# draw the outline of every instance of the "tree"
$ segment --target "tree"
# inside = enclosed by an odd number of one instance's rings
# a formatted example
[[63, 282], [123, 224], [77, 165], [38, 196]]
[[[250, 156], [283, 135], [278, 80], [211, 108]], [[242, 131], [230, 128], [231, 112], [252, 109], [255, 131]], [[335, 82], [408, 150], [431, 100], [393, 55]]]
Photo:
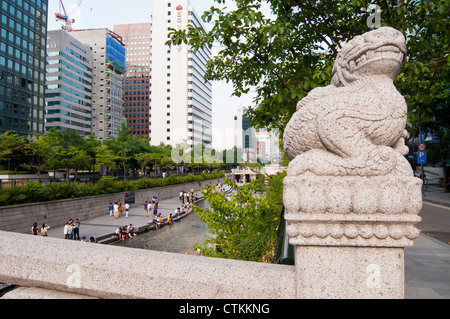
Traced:
[[78, 171], [81, 169], [89, 168], [90, 165], [92, 161], [92, 157], [88, 155], [86, 151], [84, 150], [79, 149], [73, 146], [70, 146], [66, 153], [68, 159], [67, 164], [68, 162], [69, 167], [73, 169], [75, 174], [74, 178], [77, 179], [78, 177]]
[[268, 199], [264, 193], [255, 193], [256, 190], [262, 191], [262, 183], [251, 183], [239, 188], [227, 178], [225, 184], [236, 189], [236, 193], [228, 196], [216, 190], [214, 186], [206, 185], [201, 191], [212, 208], [200, 208], [195, 206], [194, 210], [197, 214], [207, 225], [211, 235], [206, 241], [206, 246], [198, 246], [205, 256], [254, 261], [271, 261], [273, 256], [280, 210], [277, 204], [278, 200]]
[[33, 170], [39, 177], [41, 172], [47, 167], [47, 163], [46, 156], [50, 150], [50, 146], [46, 140], [34, 137], [30, 142], [25, 145], [24, 152], [30, 166]]
[[119, 164], [118, 166], [123, 168], [124, 172], [124, 177], [126, 177], [127, 173], [126, 175], [128, 165], [128, 161], [133, 157], [129, 156], [130, 152], [130, 150], [126, 148], [123, 149], [119, 150], [117, 154], [116, 159], [117, 160]]
[[134, 157], [140, 166], [141, 168], [141, 174], [144, 175], [144, 171], [146, 166], [153, 160], [153, 154], [149, 153], [138, 153], [140, 154], [136, 154]]
[[18, 168], [25, 160], [25, 156], [24, 152], [26, 143], [24, 137], [19, 135], [16, 133], [8, 131], [0, 135], [0, 162], [8, 162], [8, 169], [11, 164], [14, 168], [14, 170], [16, 173]]
[[[368, 20], [375, 12], [368, 9], [369, 3], [364, 0], [341, 1], [283, 0], [272, 0], [264, 1], [270, 9], [270, 17], [262, 13], [262, 0], [235, 0], [236, 10], [213, 7], [202, 15], [202, 20], [213, 25], [209, 31], [191, 26], [186, 30], [171, 30], [168, 45], [178, 45], [183, 42], [191, 44], [193, 51], [204, 47], [221, 46], [220, 52], [207, 64], [206, 80], [225, 80], [232, 83], [235, 95], [239, 97], [255, 87], [256, 96], [246, 115], [250, 117], [255, 127], [279, 128], [281, 133], [296, 109], [296, 105], [309, 91], [318, 86], [325, 86], [330, 83], [333, 63], [342, 42], [370, 30]], [[416, 135], [420, 126], [433, 120], [433, 113], [430, 106], [437, 97], [449, 97], [448, 77], [450, 63], [448, 6], [440, 0], [425, 1], [375, 0], [371, 4], [378, 6], [381, 11], [381, 26], [391, 26], [406, 34], [408, 51], [402, 71], [397, 79], [397, 87], [405, 97], [409, 108], [408, 125], [412, 137]], [[222, 5], [226, 0], [215, 0]]]
[[103, 144], [104, 145], [99, 146], [95, 149], [96, 153], [96, 158], [95, 156], [96, 163], [97, 165], [105, 167], [107, 169], [103, 172], [107, 172], [110, 167], [114, 167], [115, 163], [116, 157], [113, 152], [108, 146]]

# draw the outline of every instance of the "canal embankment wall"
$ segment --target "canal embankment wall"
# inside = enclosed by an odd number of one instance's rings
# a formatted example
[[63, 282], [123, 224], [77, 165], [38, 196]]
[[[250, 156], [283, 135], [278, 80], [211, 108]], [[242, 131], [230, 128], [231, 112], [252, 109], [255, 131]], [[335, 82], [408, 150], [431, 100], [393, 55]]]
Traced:
[[[45, 202], [0, 207], [0, 231], [14, 232], [19, 233], [30, 233], [33, 223], [37, 222], [39, 227], [44, 223], [51, 225], [54, 227], [62, 226], [71, 218], [77, 218], [84, 220], [95, 218], [109, 213], [109, 203], [120, 202], [124, 203], [126, 192], [112, 194], [75, 198]], [[224, 178], [200, 181], [183, 184], [179, 184], [163, 187], [134, 191], [135, 204], [130, 204], [131, 207], [143, 205], [145, 201], [150, 201], [154, 195], [160, 200], [164, 200], [177, 197], [181, 190], [189, 191], [193, 188], [196, 193], [205, 185], [209, 184], [224, 183]]]

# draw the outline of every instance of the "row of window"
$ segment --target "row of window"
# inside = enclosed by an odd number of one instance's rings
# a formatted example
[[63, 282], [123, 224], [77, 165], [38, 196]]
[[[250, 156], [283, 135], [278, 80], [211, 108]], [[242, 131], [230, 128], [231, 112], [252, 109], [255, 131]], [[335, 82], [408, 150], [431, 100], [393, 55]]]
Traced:
[[[2, 27], [1, 26], [0, 33], [1, 41], [6, 44], [7, 43], [10, 45], [15, 45], [19, 49], [27, 51], [31, 54], [36, 57], [41, 57], [39, 58], [45, 59], [46, 53], [44, 49], [41, 49], [41, 42], [35, 42], [39, 45], [35, 45], [34, 40], [17, 35], [13, 33]], [[45, 38], [44, 41], [45, 44]]]
[[64, 115], [70, 117], [74, 119], [78, 119], [83, 121], [90, 122], [91, 120], [91, 118], [89, 117], [85, 117], [65, 110], [59, 109], [57, 110], [46, 110], [46, 119], [52, 118], [54, 119], [58, 119], [57, 115]]
[[10, 102], [5, 102], [7, 101], [0, 100], [0, 112], [18, 116], [21, 117], [26, 117], [30, 118], [43, 119], [44, 114], [43, 110], [42, 110], [35, 108], [31, 108], [27, 105], [25, 105], [18, 103], [20, 101]]
[[[87, 72], [92, 73], [92, 68], [74, 58], [75, 57], [60, 51], [56, 51], [54, 52], [47, 52], [47, 56], [50, 57], [58, 57], [60, 56], [64, 58], [68, 61], [74, 64], [79, 67], [83, 70]], [[50, 64], [59, 63], [54, 61], [62, 61], [61, 59], [57, 60], [58, 59], [47, 59], [50, 61], [46, 62]], [[90, 75], [89, 74], [85, 75], [85, 76], [89, 77]]]
[[[6, 38], [7, 27], [9, 26], [9, 30], [10, 34], [8, 37], [12, 43], [14, 40], [14, 35], [18, 36], [17, 37], [31, 41], [43, 47], [45, 46], [46, 41], [45, 37], [38, 33], [30, 29], [18, 22], [17, 22], [3, 14], [2, 14], [1, 18], [2, 26], [2, 38]], [[17, 38], [16, 41], [20, 41]]]
[[78, 105], [74, 103], [68, 103], [64, 101], [60, 100], [58, 101], [46, 101], [46, 106], [49, 108], [56, 107], [60, 107], [81, 113], [86, 114], [87, 116], [91, 115], [91, 112], [90, 107], [87, 107], [82, 105]]
[[[131, 114], [124, 114], [124, 116], [128, 118], [128, 117], [131, 118], [131, 117], [135, 118], [141, 118], [139, 117], [146, 118], [147, 118], [146, 122], [148, 122], [148, 117], [149, 119], [150, 115], [149, 113], [139, 114], [141, 113], [135, 113]], [[138, 119], [138, 123], [139, 123], [139, 119]], [[144, 121], [144, 120], [145, 119], [141, 120]]]
[[[48, 0], [41, 1], [43, 0], [32, 0], [28, 1], [20, 0], [14, 0], [10, 1], [2, 0], [2, 11], [7, 12], [13, 15], [17, 14], [18, 19], [20, 17], [17, 12], [22, 13], [21, 9], [33, 16], [35, 16], [42, 19], [42, 22], [46, 23], [46, 17], [45, 13], [47, 12], [47, 6]], [[38, 10], [41, 9], [42, 13]]]
[[43, 124], [40, 120], [39, 122], [35, 121], [25, 120], [20, 118], [16, 118], [5, 116], [0, 116], [0, 127], [2, 128], [2, 132], [9, 131], [7, 130], [12, 130], [20, 132], [27, 133], [31, 131], [39, 132], [43, 132], [43, 128], [44, 128]]

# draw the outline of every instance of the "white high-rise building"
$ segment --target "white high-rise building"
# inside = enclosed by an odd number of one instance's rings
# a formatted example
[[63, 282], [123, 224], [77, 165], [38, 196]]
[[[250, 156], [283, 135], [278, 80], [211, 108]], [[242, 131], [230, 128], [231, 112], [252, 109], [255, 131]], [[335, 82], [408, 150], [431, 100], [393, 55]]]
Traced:
[[158, 145], [162, 142], [167, 145], [175, 146], [184, 142], [191, 147], [202, 143], [207, 147], [211, 147], [212, 141], [212, 84], [204, 80], [206, 69], [206, 64], [211, 57], [211, 51], [207, 48], [203, 48], [194, 53], [186, 43], [176, 47], [170, 47], [165, 44], [169, 39], [168, 33], [170, 28], [179, 29], [186, 29], [188, 24], [198, 27], [203, 26], [201, 20], [190, 5], [188, 0], [158, 0], [153, 2], [151, 48], [151, 70], [150, 123], [150, 140], [152, 145]]

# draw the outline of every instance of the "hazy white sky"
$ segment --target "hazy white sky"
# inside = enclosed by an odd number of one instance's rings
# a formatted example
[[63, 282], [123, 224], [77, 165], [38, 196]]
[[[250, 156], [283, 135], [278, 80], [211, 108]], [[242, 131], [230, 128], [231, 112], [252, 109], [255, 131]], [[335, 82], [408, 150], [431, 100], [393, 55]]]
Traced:
[[[80, 0], [63, 0], [66, 12], [76, 20], [73, 25], [74, 29], [101, 28], [106, 28], [113, 30], [113, 24], [124, 24], [150, 22], [152, 5], [152, 0], [83, 0], [80, 7], [77, 6]], [[231, 97], [232, 91], [232, 86], [222, 81], [213, 82], [213, 147], [219, 149], [230, 148], [233, 144], [232, 138], [226, 138], [224, 134], [228, 130], [233, 129], [234, 125], [234, 118], [238, 106], [247, 106], [251, 104], [252, 99], [251, 95], [239, 98]], [[56, 30], [61, 28], [61, 24], [55, 18], [55, 14], [60, 12], [60, 0], [49, 0], [48, 25], [48, 30]], [[203, 12], [212, 6], [223, 7], [223, 5], [215, 3], [213, 0], [190, 0], [190, 2], [196, 12], [201, 16]], [[233, 7], [231, 0], [227, 7]]]

